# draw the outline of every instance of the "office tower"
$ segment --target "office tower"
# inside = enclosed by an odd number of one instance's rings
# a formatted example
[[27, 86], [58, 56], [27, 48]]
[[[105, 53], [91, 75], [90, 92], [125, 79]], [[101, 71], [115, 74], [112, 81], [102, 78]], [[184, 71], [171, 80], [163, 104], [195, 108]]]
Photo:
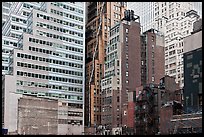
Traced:
[[128, 2], [128, 9], [134, 10], [135, 14], [139, 16], [140, 16], [141, 24], [142, 27], [141, 32], [144, 32], [152, 28], [153, 28], [160, 31], [161, 32], [165, 33], [165, 24], [168, 19], [171, 19], [176, 17], [176, 15], [172, 15], [180, 11], [185, 13], [186, 12], [193, 9], [198, 12], [201, 17], [202, 15], [202, 10], [201, 12], [202, 3], [198, 2]]
[[141, 29], [141, 33], [142, 33], [153, 28], [154, 28], [154, 21], [155, 15], [154, 6], [154, 2], [128, 2], [128, 9], [134, 10], [134, 13], [139, 16], [140, 16]]
[[[9, 4], [8, 2], [4, 2], [8, 4], [5, 5], [10, 5], [8, 17], [9, 18], [5, 19], [4, 25], [2, 27], [2, 81], [4, 76], [4, 75], [9, 73], [9, 64], [10, 60], [9, 56], [10, 56], [14, 48], [19, 48], [21, 45], [22, 47], [22, 42], [19, 42], [19, 38], [21, 37], [23, 32], [26, 32], [27, 23], [26, 21], [28, 17], [29, 14], [33, 8], [40, 8], [41, 4], [36, 2], [13, 2]], [[2, 115], [2, 127], [4, 124], [4, 115]], [[3, 102], [2, 107], [2, 114], [4, 114], [4, 107]], [[4, 14], [4, 12], [2, 12], [2, 17]], [[2, 22], [4, 20], [4, 16], [3, 18]], [[5, 95], [3, 94], [2, 94], [3, 96]], [[3, 100], [4, 102], [4, 97]]]
[[[2, 85], [4, 101], [4, 128], [7, 128], [11, 132], [17, 132], [17, 126], [18, 99], [23, 95], [27, 95], [58, 100], [60, 106], [65, 107], [65, 110], [57, 112], [61, 115], [58, 125], [58, 129], [75, 129], [73, 133], [69, 131], [65, 134], [82, 134], [79, 132], [83, 132], [83, 127], [84, 123], [83, 121], [84, 95], [85, 47], [85, 3], [79, 2], [44, 2], [39, 9], [33, 9], [27, 18], [27, 23], [23, 25], [26, 26], [26, 33], [21, 33], [18, 40], [18, 48], [15, 48], [9, 55], [9, 74], [4, 76]], [[8, 30], [5, 30], [5, 33], [10, 31], [11, 34], [14, 30], [10, 29], [12, 28], [17, 29], [16, 25], [8, 24]], [[21, 9], [23, 10], [24, 2], [17, 7], [20, 9], [16, 9], [16, 13], [22, 14]], [[62, 134], [59, 130], [57, 134]], [[82, 115], [78, 115], [78, 113], [82, 113]], [[21, 20], [16, 18], [17, 21]], [[78, 133], [74, 132], [78, 130]]]
[[128, 120], [130, 118], [127, 113], [128, 109], [128, 93], [134, 91], [135, 91], [136, 87], [141, 85], [141, 52], [140, 29], [140, 24], [138, 20], [134, 21], [133, 20], [129, 21], [124, 20], [121, 23], [114, 26], [110, 29], [110, 38], [108, 44], [106, 48], [105, 73], [104, 77], [101, 82], [101, 89], [102, 87], [101, 95], [102, 93], [101, 104], [102, 117], [101, 123], [104, 128], [108, 131], [108, 134], [120, 134], [122, 133], [122, 128], [127, 126]]
[[155, 23], [154, 21], [155, 29], [156, 29], [166, 34], [167, 29], [166, 31], [167, 22], [175, 22], [185, 17], [186, 12], [192, 10], [192, 2], [156, 2], [154, 3], [155, 7]]
[[[27, 23], [26, 21], [29, 15], [29, 14], [33, 8], [35, 9], [40, 8], [41, 4], [42, 3], [36, 2], [13, 2], [9, 10], [10, 10], [8, 18], [6, 19], [5, 20], [4, 26], [2, 26], [2, 75], [8, 73], [9, 69], [9, 55], [14, 48], [18, 48], [22, 43], [17, 44], [18, 42], [18, 40], [21, 36], [23, 32], [26, 32]], [[4, 12], [2, 12], [2, 16], [4, 16]], [[6, 2], [6, 4], [10, 4], [8, 3]], [[3, 17], [3, 19], [2, 22], [4, 19]]]
[[184, 108], [187, 113], [193, 113], [198, 111], [202, 111], [202, 20], [200, 20], [194, 23], [194, 30], [191, 35], [185, 38], [184, 39]]
[[[100, 84], [101, 80], [104, 76], [104, 66], [105, 50], [109, 36], [109, 32], [111, 27], [112, 26], [120, 21], [123, 17], [124, 11], [126, 8], [126, 2], [88, 2], [87, 5], [87, 13], [86, 34], [86, 74], [85, 103], [85, 125], [88, 127], [93, 127], [99, 125], [101, 122], [101, 88]], [[100, 31], [99, 29], [100, 23], [101, 23]], [[102, 9], [103, 13], [101, 15], [101, 11]], [[94, 53], [95, 49], [96, 47], [96, 53], [95, 51]], [[94, 56], [95, 53], [95, 58]], [[91, 77], [92, 74], [92, 79]]]

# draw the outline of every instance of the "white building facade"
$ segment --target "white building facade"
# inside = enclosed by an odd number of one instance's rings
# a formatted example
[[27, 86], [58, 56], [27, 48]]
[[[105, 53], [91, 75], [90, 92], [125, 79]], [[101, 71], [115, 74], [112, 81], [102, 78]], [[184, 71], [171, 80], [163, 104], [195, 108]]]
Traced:
[[2, 2], [2, 27], [4, 25], [6, 21], [9, 17], [10, 9], [13, 3], [14, 2]]
[[[59, 107], [65, 107], [64, 112], [60, 111], [58, 116], [59, 120], [58, 126], [58, 134], [82, 134], [84, 126], [83, 116], [84, 103], [83, 99], [84, 95], [85, 45], [85, 3], [81, 2], [47, 2], [43, 3], [39, 3], [40, 7], [32, 10], [31, 14], [28, 14], [27, 21], [20, 29], [18, 25], [12, 27], [12, 21], [4, 31], [4, 34], [11, 35], [12, 31], [17, 32], [12, 28], [19, 30], [19, 29], [24, 30], [18, 34], [16, 40], [18, 47], [9, 53], [8, 66], [8, 75], [3, 76], [4, 106], [4, 116], [3, 120], [4, 124], [4, 128], [7, 128], [9, 132], [17, 132], [18, 121], [17, 118], [17, 100], [23, 95], [28, 95], [46, 98], [51, 98], [59, 101]], [[19, 10], [15, 8], [15, 14], [23, 14], [22, 9], [25, 4], [23, 2], [18, 6]], [[34, 8], [28, 4], [26, 7]], [[15, 19], [11, 15], [10, 20]], [[59, 115], [65, 115], [66, 118], [62, 116]]]
[[[3, 26], [2, 27], [2, 75], [7, 74], [9, 69], [9, 55], [11, 51], [15, 48], [18, 48], [23, 43], [16, 44], [18, 43], [18, 39], [21, 37], [23, 32], [26, 32], [27, 24], [27, 19], [32, 9], [34, 8], [36, 9], [41, 7], [41, 3], [33, 2], [13, 2], [9, 9], [9, 11], [8, 18], [6, 18]], [[2, 15], [4, 15], [4, 12], [2, 12]], [[4, 19], [3, 17], [3, 19], [2, 22]]]
[[181, 88], [184, 86], [184, 76], [183, 71], [184, 73], [183, 64], [183, 52], [184, 48], [183, 39], [184, 38], [190, 35], [193, 30], [193, 23], [198, 20], [199, 17], [196, 12], [192, 10], [192, 11], [187, 12], [185, 16], [183, 14], [183, 18], [177, 19], [178, 20], [175, 19], [167, 23], [166, 27], [165, 44], [165, 74], [172, 76], [174, 76], [177, 83], [178, 82], [179, 83]]

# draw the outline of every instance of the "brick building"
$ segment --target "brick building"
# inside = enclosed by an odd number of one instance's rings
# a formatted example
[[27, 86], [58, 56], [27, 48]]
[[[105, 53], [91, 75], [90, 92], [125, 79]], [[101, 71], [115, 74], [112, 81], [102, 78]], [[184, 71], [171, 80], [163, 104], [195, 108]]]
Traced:
[[159, 83], [161, 78], [163, 77], [165, 72], [164, 69], [164, 37], [162, 33], [157, 31], [153, 29], [150, 29], [142, 34], [141, 37], [141, 75], [141, 79], [142, 85], [144, 85], [148, 83]]
[[127, 121], [129, 118], [127, 114], [128, 104], [128, 94], [133, 91], [134, 91], [137, 86], [141, 85], [141, 80], [135, 79], [136, 77], [140, 78], [141, 76], [140, 72], [141, 68], [139, 64], [141, 63], [140, 57], [141, 58], [140, 54], [134, 54], [136, 53], [140, 53], [141, 48], [140, 37], [140, 25], [138, 21], [139, 17], [137, 16], [137, 20], [133, 20], [129, 21], [126, 20], [122, 21], [118, 24], [111, 28], [110, 33], [110, 39], [106, 48], [105, 71], [104, 77], [101, 82], [102, 92], [102, 99], [101, 104], [102, 110], [102, 119], [101, 123], [105, 128], [107, 130], [112, 134], [122, 134], [122, 127], [127, 126]]
[[[162, 126], [162, 124], [168, 124], [166, 123], [161, 123], [161, 120], [162, 121], [166, 122], [162, 119], [166, 118], [165, 112], [161, 112], [161, 108], [170, 102], [176, 101], [179, 104], [181, 104], [182, 97], [182, 93], [179, 89], [179, 85], [175, 82], [175, 78], [168, 76], [164, 76], [166, 77], [161, 78], [159, 84], [153, 84], [151, 83], [137, 88], [136, 90], [135, 117], [136, 117], [135, 122], [136, 134], [139, 135], [152, 135], [159, 134], [161, 130]], [[181, 106], [180, 108], [177, 109], [181, 109]]]
[[[145, 86], [146, 84], [153, 83], [159, 83], [161, 78], [163, 77], [165, 72], [164, 69], [164, 39], [163, 34], [153, 29], [150, 29], [142, 34], [140, 38], [141, 42], [141, 47], [140, 45], [141, 51], [136, 53], [141, 55], [141, 60], [139, 66], [142, 68], [139, 70], [141, 73], [141, 77], [137, 76], [137, 78], [140, 78], [141, 84], [136, 88], [142, 88], [143, 90], [143, 85]], [[137, 93], [136, 93], [134, 89], [132, 93], [129, 93], [128, 104], [128, 120], [127, 127], [131, 130], [133, 130], [135, 126], [135, 120], [134, 122], [135, 112], [135, 108], [134, 110], [135, 104], [135, 98]]]
[[[85, 126], [88, 127], [92, 127], [92, 128], [101, 124], [101, 94], [100, 96], [101, 90], [100, 83], [102, 78], [104, 77], [104, 61], [105, 53], [104, 51], [107, 45], [109, 34], [110, 28], [117, 23], [123, 18], [124, 10], [126, 9], [127, 3], [125, 2], [87, 2], [87, 11], [86, 34], [86, 74], [85, 97]], [[87, 129], [87, 132], [92, 132], [95, 130], [93, 129]], [[94, 52], [95, 50], [95, 45], [96, 47], [95, 58], [93, 59]], [[90, 80], [92, 73], [92, 69], [93, 71], [93, 76], [91, 80], [90, 82]], [[100, 33], [98, 33], [99, 27], [100, 26], [101, 28]], [[101, 9], [103, 9], [103, 14], [100, 14], [101, 13]], [[101, 27], [100, 25], [101, 22]]]

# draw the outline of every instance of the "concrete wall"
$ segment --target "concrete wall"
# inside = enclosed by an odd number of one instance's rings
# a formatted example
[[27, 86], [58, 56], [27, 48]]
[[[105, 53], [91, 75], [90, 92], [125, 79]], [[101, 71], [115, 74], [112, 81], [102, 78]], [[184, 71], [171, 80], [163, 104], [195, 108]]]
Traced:
[[202, 31], [198, 31], [200, 32], [194, 33], [194, 34], [189, 36], [185, 38], [184, 39], [184, 53], [194, 50], [198, 48], [202, 47]]
[[202, 30], [202, 17], [201, 19], [195, 22], [194, 21], [193, 28], [193, 32], [196, 32], [200, 30], [201, 28]]
[[75, 122], [74, 121], [74, 120], [79, 121], [83, 121], [83, 115], [77, 116], [69, 116], [71, 111], [72, 114], [73, 112], [74, 114], [74, 112], [83, 114], [83, 110], [76, 108], [72, 108], [67, 106], [67, 104], [65, 105], [61, 105], [66, 103], [64, 102], [58, 102], [58, 122], [59, 120], [58, 125], [58, 135], [82, 135], [82, 134], [84, 131], [84, 125], [83, 127], [82, 123], [78, 124]]
[[10, 75], [6, 75], [5, 77], [5, 81], [2, 83], [5, 83], [5, 85], [3, 85], [5, 89], [4, 90], [4, 108], [4, 128], [8, 129], [8, 132], [17, 132], [17, 119], [18, 103], [18, 99], [23, 95], [17, 94], [15, 94], [16, 86], [15, 81], [15, 77]]
[[23, 96], [23, 98], [20, 98], [18, 104], [18, 132], [19, 134], [34, 135], [50, 135], [48, 134], [56, 135], [58, 134], [57, 129], [58, 131], [58, 115], [57, 117], [58, 109], [58, 104], [57, 100], [51, 100], [39, 98], [28, 96]]

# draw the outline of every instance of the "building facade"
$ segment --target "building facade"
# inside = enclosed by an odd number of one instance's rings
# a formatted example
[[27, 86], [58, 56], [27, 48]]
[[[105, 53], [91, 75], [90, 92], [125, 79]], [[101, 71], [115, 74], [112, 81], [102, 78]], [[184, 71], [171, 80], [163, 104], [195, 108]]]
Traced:
[[167, 21], [166, 27], [165, 46], [165, 74], [167, 75], [174, 76], [177, 83], [178, 82], [179, 83], [181, 88], [184, 86], [184, 78], [183, 59], [184, 43], [183, 39], [188, 36], [190, 35], [193, 30], [193, 22], [197, 21], [199, 17], [195, 11], [191, 10], [191, 11], [185, 13], [184, 11], [182, 16], [179, 13], [178, 19], [174, 21], [173, 20], [168, 22]]
[[[166, 115], [165, 114], [162, 110], [162, 107], [168, 106], [170, 104], [174, 104], [175, 100], [179, 104], [180, 104], [178, 109], [180, 110], [182, 109], [181, 104], [182, 97], [181, 90], [179, 90], [179, 86], [175, 81], [175, 77], [166, 76], [160, 79], [160, 83], [157, 84], [151, 83], [136, 88], [135, 110], [135, 134], [138, 135], [153, 135], [160, 134], [162, 129], [163, 130], [164, 130], [164, 126], [170, 124], [166, 122], [170, 121], [170, 116]], [[168, 121], [166, 120], [165, 122], [164, 118], [165, 118], [167, 117]], [[181, 114], [179, 113], [178, 113], [174, 111], [174, 113]], [[173, 110], [171, 111], [173, 115]]]
[[58, 125], [58, 101], [56, 100], [51, 100], [29, 96], [25, 96], [25, 95], [19, 99], [18, 104], [18, 134], [23, 135], [43, 135], [41, 134], [48, 135], [50, 134], [57, 135]]
[[101, 104], [102, 118], [101, 124], [105, 127], [106, 130], [110, 131], [111, 134], [116, 134], [116, 130], [120, 134], [122, 134], [122, 128], [127, 126], [128, 116], [127, 112], [128, 104], [128, 93], [136, 89], [137, 86], [141, 85], [141, 73], [140, 75], [141, 65], [137, 65], [141, 63], [141, 54], [140, 56], [141, 51], [140, 30], [140, 26], [139, 22], [135, 21], [128, 21], [124, 20], [119, 24], [116, 25], [110, 29], [110, 39], [106, 48], [105, 71], [104, 77], [101, 82], [102, 92], [102, 100]]
[[[9, 55], [14, 48], [18, 48], [22, 43], [17, 44], [18, 42], [18, 40], [21, 36], [23, 32], [26, 32], [27, 23], [26, 21], [32, 9], [35, 9], [40, 8], [42, 3], [36, 2], [12, 2], [12, 4], [10, 6], [8, 16], [6, 15], [7, 16], [5, 20], [3, 17], [4, 24], [2, 27], [2, 75], [7, 74], [9, 70]], [[3, 13], [2, 11], [2, 16], [4, 16], [4, 11]], [[9, 4], [8, 2], [4, 2], [7, 3], [8, 6]], [[1, 10], [3, 11], [3, 9]]]
[[[105, 51], [104, 51], [107, 46], [107, 44], [109, 37], [109, 32], [111, 27], [115, 24], [119, 22], [123, 17], [124, 11], [127, 7], [127, 3], [125, 2], [88, 2], [87, 5], [87, 9], [86, 38], [86, 74], [85, 103], [86, 107], [85, 112], [85, 125], [88, 127], [93, 127], [101, 124], [101, 89], [101, 80], [104, 76], [104, 63]], [[100, 11], [103, 10], [103, 13]]]
[[202, 22], [202, 20], [198, 20], [200, 21], [194, 23], [194, 32], [189, 36], [184, 39], [184, 102], [185, 112], [186, 110], [189, 114], [190, 113], [198, 111], [202, 111], [202, 24], [199, 22]]
[[199, 19], [198, 12], [202, 17], [202, 12], [201, 10], [202, 4], [198, 2], [144, 2], [146, 3], [140, 2], [131, 2], [129, 3], [128, 4], [128, 8], [134, 10], [137, 15], [141, 16], [141, 25], [144, 26], [142, 30], [142, 32], [144, 32], [149, 29], [152, 28], [159, 31], [163, 33], [165, 37], [165, 74], [170, 76], [174, 76], [177, 83], [179, 83], [181, 88], [183, 88], [184, 84], [183, 71], [183, 38], [190, 35], [191, 31], [192, 32], [193, 27], [192, 23]]
[[141, 79], [142, 85], [144, 85], [150, 83], [159, 83], [161, 78], [163, 77], [165, 73], [164, 68], [164, 36], [159, 32], [153, 29], [150, 29], [142, 34], [141, 37], [141, 75]]
[[[142, 34], [141, 37], [141, 44], [140, 49], [141, 47], [141, 52], [136, 54], [140, 54], [141, 56], [140, 64], [141, 70], [139, 70], [141, 74], [141, 76], [139, 80], [141, 81], [141, 85], [137, 86], [136, 89], [140, 87], [140, 86], [144, 86], [151, 83], [157, 84], [160, 83], [160, 79], [164, 76], [165, 72], [164, 67], [164, 36], [159, 32], [153, 29], [150, 29]], [[134, 89], [133, 91], [129, 93], [128, 104], [128, 119], [127, 126], [130, 130], [134, 129], [135, 125], [135, 120], [134, 122], [135, 114], [135, 105], [136, 93]]]
[[[67, 107], [69, 111], [73, 111], [73, 113], [79, 113], [83, 112], [84, 106], [84, 93], [85, 49], [85, 3], [79, 2], [46, 2], [42, 4], [40, 9], [33, 9], [27, 20], [27, 24], [26, 33], [23, 33], [18, 41], [19, 47], [13, 50], [12, 51], [9, 56], [9, 73], [3, 79], [4, 107], [4, 127], [8, 129], [10, 133], [17, 131], [17, 120], [18, 98], [24, 95], [28, 95], [46, 98], [51, 98], [63, 102], [63, 105]], [[72, 125], [77, 125], [78, 131], [80, 132], [73, 132], [73, 134], [82, 134], [84, 125], [84, 120], [83, 122], [84, 115], [79, 114], [80, 120], [73, 122], [66, 122], [67, 120], [61, 120], [58, 124], [64, 124], [64, 126]], [[72, 120], [71, 114], [68, 120]], [[19, 8], [20, 11], [21, 8], [25, 4], [23, 4]], [[8, 32], [10, 27], [12, 26], [8, 26]], [[17, 11], [21, 13], [23, 12]]]
[[14, 2], [2, 2], [2, 28], [3, 26], [9, 17], [10, 9], [13, 3]]
[[153, 28], [154, 28], [154, 22], [153, 24], [155, 16], [154, 7], [154, 2], [128, 2], [128, 9], [134, 10], [135, 14], [139, 16], [140, 16], [141, 29], [141, 33], [145, 32]]

